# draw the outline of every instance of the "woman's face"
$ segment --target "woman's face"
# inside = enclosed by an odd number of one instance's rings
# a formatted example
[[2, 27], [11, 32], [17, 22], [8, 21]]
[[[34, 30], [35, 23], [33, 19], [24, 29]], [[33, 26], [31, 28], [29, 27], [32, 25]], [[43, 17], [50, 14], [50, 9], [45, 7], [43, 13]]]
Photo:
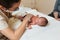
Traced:
[[15, 11], [19, 8], [20, 2], [20, 1], [16, 3], [13, 3], [11, 7], [8, 9], [7, 9], [4, 7], [0, 5], [0, 10], [1, 8], [4, 12], [8, 12], [11, 13]]
[[16, 2], [18, 3], [14, 3], [11, 8], [10, 8], [7, 10], [14, 11], [18, 8], [19, 8], [20, 2]]

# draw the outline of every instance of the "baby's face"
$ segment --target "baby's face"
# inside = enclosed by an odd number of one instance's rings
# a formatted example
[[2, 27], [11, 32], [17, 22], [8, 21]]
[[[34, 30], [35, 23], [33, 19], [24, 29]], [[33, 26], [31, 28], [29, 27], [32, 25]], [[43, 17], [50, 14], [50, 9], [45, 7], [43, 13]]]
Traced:
[[45, 19], [43, 18], [39, 18], [35, 20], [38, 22], [35, 23], [41, 26], [45, 25], [46, 23], [45, 24]]

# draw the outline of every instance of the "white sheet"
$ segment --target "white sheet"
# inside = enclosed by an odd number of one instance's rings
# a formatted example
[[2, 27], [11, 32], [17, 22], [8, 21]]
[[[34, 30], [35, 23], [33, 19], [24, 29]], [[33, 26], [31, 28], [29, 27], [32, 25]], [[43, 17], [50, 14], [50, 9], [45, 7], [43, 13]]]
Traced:
[[39, 12], [34, 9], [30, 9], [26, 8], [26, 11], [22, 11], [20, 12], [25, 12], [30, 13], [34, 15], [37, 15], [45, 17], [48, 19], [49, 23], [46, 27], [41, 27], [37, 25], [32, 25], [33, 28], [30, 30], [29, 29], [25, 31], [25, 32], [21, 38], [20, 40], [60, 40], [60, 21], [58, 21], [53, 18]]

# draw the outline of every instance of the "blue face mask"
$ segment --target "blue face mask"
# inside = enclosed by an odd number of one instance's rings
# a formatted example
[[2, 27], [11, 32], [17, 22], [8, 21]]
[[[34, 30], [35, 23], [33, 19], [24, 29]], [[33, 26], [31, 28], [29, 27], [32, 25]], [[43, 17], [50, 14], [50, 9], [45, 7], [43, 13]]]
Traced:
[[19, 10], [19, 8], [17, 8], [13, 11], [15, 11]]
[[19, 10], [19, 8], [17, 8], [13, 11], [7, 10], [3, 10], [8, 13], [12, 13]]

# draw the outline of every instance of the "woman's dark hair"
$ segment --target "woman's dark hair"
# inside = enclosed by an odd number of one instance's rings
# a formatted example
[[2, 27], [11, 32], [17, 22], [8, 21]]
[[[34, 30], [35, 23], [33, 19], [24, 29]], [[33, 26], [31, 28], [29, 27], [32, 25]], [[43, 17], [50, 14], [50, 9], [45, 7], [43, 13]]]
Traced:
[[0, 5], [4, 6], [7, 10], [8, 9], [11, 8], [13, 4], [18, 2], [22, 0], [0, 0]]

